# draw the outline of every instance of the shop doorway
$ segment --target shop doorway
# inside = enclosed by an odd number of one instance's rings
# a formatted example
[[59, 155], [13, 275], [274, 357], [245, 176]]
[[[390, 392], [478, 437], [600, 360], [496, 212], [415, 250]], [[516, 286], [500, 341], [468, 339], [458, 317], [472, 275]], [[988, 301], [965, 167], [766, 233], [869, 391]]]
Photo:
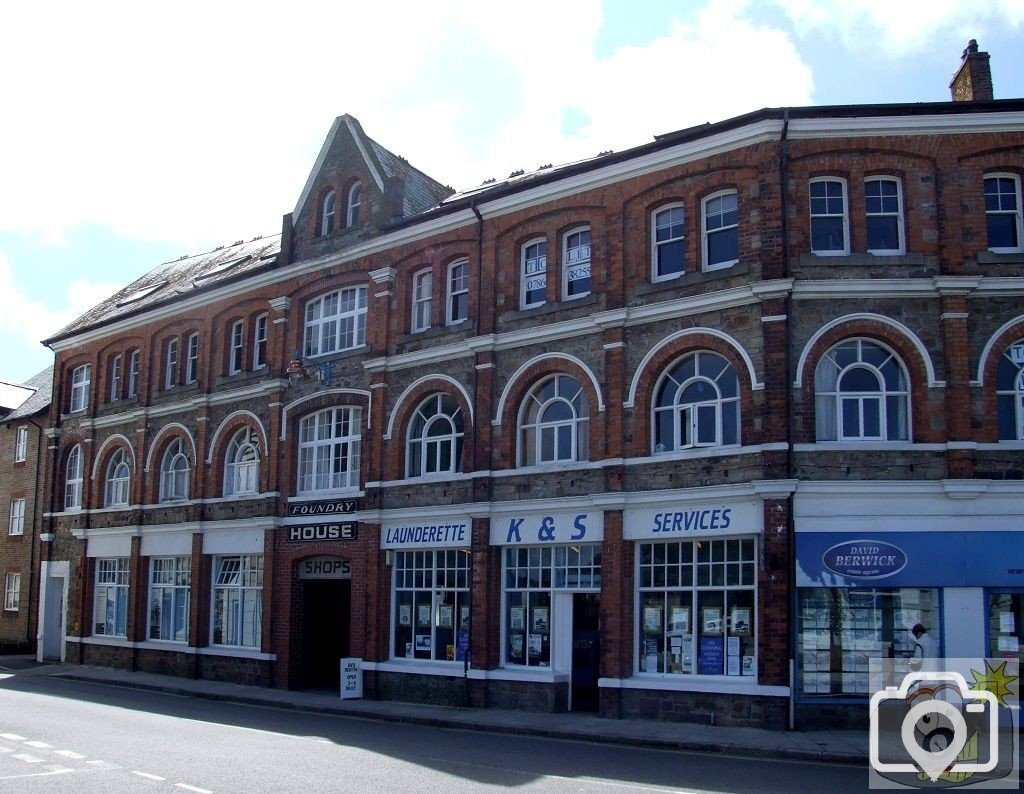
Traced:
[[573, 597], [572, 620], [572, 643], [571, 694], [570, 707], [572, 711], [597, 712], [599, 707], [599, 691], [598, 687], [600, 648], [600, 601], [598, 593], [575, 593]]
[[301, 581], [302, 603], [302, 687], [337, 690], [340, 685], [340, 659], [348, 656], [350, 649], [351, 569], [348, 560], [320, 557], [299, 561], [298, 577]]

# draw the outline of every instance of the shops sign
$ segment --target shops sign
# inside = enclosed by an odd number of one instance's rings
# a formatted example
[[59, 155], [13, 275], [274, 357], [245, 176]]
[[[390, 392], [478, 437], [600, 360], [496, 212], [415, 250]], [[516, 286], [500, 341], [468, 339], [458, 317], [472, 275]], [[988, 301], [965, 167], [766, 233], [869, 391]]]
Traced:
[[303, 580], [352, 579], [351, 565], [350, 561], [345, 559], [325, 556], [319, 556], [303, 560], [298, 563], [298, 578]]
[[821, 558], [825, 568], [841, 576], [862, 579], [879, 579], [897, 574], [907, 565], [908, 557], [902, 549], [891, 543], [868, 539], [858, 539], [837, 544], [826, 550]]
[[358, 509], [358, 502], [354, 499], [334, 499], [317, 501], [292, 503], [288, 505], [288, 517], [305, 516], [317, 516], [352, 513]]
[[288, 537], [289, 542], [329, 541], [344, 540], [355, 540], [357, 537], [356, 524], [351, 522], [336, 524], [300, 525], [287, 527]]

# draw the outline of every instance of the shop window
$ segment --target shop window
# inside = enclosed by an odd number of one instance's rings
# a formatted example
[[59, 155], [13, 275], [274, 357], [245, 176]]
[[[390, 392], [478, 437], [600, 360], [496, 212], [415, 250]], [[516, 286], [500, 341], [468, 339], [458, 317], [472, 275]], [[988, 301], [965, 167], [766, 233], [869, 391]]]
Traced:
[[258, 492], [259, 484], [259, 454], [256, 440], [251, 430], [246, 427], [234, 434], [228, 446], [225, 459], [224, 496], [254, 494]]
[[104, 502], [105, 507], [114, 507], [125, 506], [129, 503], [130, 480], [130, 468], [126, 451], [119, 448], [111, 457], [106, 470]]
[[581, 544], [576, 546], [506, 547], [504, 555], [505, 599], [505, 663], [530, 667], [551, 667], [552, 593], [557, 590], [599, 591], [601, 584], [601, 555], [600, 544]]
[[83, 473], [84, 467], [80, 445], [75, 445], [69, 453], [65, 469], [65, 487], [64, 510], [76, 510], [81, 508], [82, 504]]
[[24, 524], [26, 500], [23, 498], [12, 498], [10, 505], [9, 528], [9, 535], [14, 536], [19, 536], [24, 534]]
[[755, 596], [756, 592], [756, 543], [754, 537], [714, 540], [640, 543], [638, 550], [640, 609], [638, 616], [638, 668], [639, 672], [699, 675], [756, 676]]
[[469, 580], [470, 572], [470, 552], [465, 549], [442, 549], [436, 550], [396, 551], [394, 567], [394, 628], [393, 657], [400, 658], [463, 662], [468, 645], [470, 614]]
[[563, 262], [562, 266], [563, 276], [563, 298], [567, 300], [582, 297], [591, 292], [591, 231], [588, 227], [572, 231], [566, 234], [564, 239]]
[[912, 629], [921, 624], [938, 649], [940, 640], [939, 590], [908, 588], [800, 588], [798, 598], [798, 692], [805, 696], [820, 698], [868, 697], [871, 693], [868, 662], [874, 658], [913, 659], [917, 643]]
[[214, 563], [213, 624], [211, 630], [212, 645], [253, 648], [261, 648], [262, 616], [262, 600], [264, 559], [262, 554], [217, 557]]
[[336, 195], [334, 190], [329, 190], [323, 198], [319, 228], [319, 236], [327, 236], [333, 231], [334, 225], [336, 205]]
[[160, 501], [165, 502], [181, 500], [188, 500], [189, 494], [191, 468], [189, 459], [185, 451], [185, 445], [181, 439], [175, 439], [168, 447], [164, 454], [161, 466], [160, 493]]
[[412, 332], [421, 332], [431, 327], [432, 287], [432, 273], [430, 269], [420, 271], [413, 276], [412, 311]]
[[423, 401], [417, 409], [409, 425], [407, 448], [407, 476], [414, 477], [461, 471], [461, 466], [464, 426], [462, 411], [454, 397], [444, 394], [435, 394]]
[[99, 635], [123, 637], [127, 635], [128, 596], [129, 580], [129, 558], [124, 558], [96, 559], [96, 581], [94, 615], [94, 634]]
[[129, 399], [137, 396], [138, 392], [140, 365], [140, 350], [133, 350], [129, 355], [128, 381], [127, 396]]
[[70, 412], [75, 412], [85, 410], [88, 404], [89, 391], [91, 379], [91, 364], [86, 364], [75, 368], [72, 373], [72, 382], [70, 400]]
[[347, 211], [347, 219], [346, 226], [351, 227], [359, 225], [360, 221], [361, 193], [361, 184], [357, 182], [351, 186], [348, 194]]
[[579, 381], [569, 375], [557, 375], [541, 381], [528, 394], [521, 409], [519, 425], [519, 466], [528, 466], [565, 463], [587, 460], [589, 451], [589, 421], [587, 400]]
[[900, 181], [894, 178], [873, 178], [865, 181], [865, 195], [867, 250], [872, 254], [898, 255], [905, 253], [905, 243], [903, 221], [901, 186]]
[[304, 356], [311, 357], [353, 349], [365, 345], [367, 301], [367, 287], [357, 287], [335, 291], [310, 301], [306, 304], [304, 332]]
[[193, 333], [188, 336], [187, 345], [186, 376], [185, 381], [188, 384], [195, 383], [198, 378], [199, 348], [199, 337], [198, 333]]
[[904, 441], [909, 439], [909, 395], [907, 378], [901, 362], [892, 351], [873, 341], [864, 339], [854, 339], [841, 342], [826, 352], [817, 366], [815, 377], [817, 440], [822, 441]]
[[122, 355], [119, 354], [112, 357], [110, 368], [110, 401], [115, 401], [121, 398], [123, 377], [122, 373], [123, 361]]
[[999, 441], [1024, 441], [1024, 338], [1011, 345], [999, 360], [996, 379], [997, 383], [997, 414]]
[[267, 365], [267, 344], [268, 314], [262, 314], [257, 317], [254, 324], [254, 331], [253, 335], [254, 341], [253, 358], [252, 367], [254, 371]]
[[1024, 591], [1017, 592], [991, 592], [988, 596], [989, 636], [989, 658], [1022, 659], [1024, 652]]
[[299, 462], [298, 493], [305, 494], [334, 491], [358, 487], [361, 443], [361, 412], [359, 408], [340, 407], [324, 410], [303, 418], [299, 428]]
[[739, 379], [732, 365], [723, 356], [707, 351], [700, 351], [683, 357], [666, 372], [656, 392], [654, 412], [654, 449], [656, 453], [694, 448], [736, 445], [739, 441], [740, 414], [739, 407]]
[[521, 251], [521, 297], [520, 308], [527, 309], [543, 305], [546, 301], [547, 242], [543, 240], [536, 240], [523, 245]]
[[838, 178], [822, 178], [813, 180], [809, 184], [811, 251], [816, 254], [835, 255], [849, 255], [848, 213], [847, 208], [846, 181]]
[[685, 261], [685, 238], [684, 209], [681, 203], [661, 208], [652, 213], [652, 281], [660, 281], [676, 277], [684, 273]]
[[14, 458], [14, 462], [25, 462], [27, 457], [28, 426], [19, 426], [16, 431]]
[[448, 268], [447, 324], [452, 325], [465, 321], [468, 317], [468, 261], [453, 262]]
[[984, 183], [987, 237], [989, 250], [999, 253], [1010, 253], [1024, 250], [1024, 229], [1022, 229], [1022, 219], [1020, 177], [1013, 174], [993, 174], [985, 176]]
[[738, 262], [738, 204], [736, 191], [728, 191], [709, 196], [702, 201], [703, 231], [703, 244], [704, 266], [706, 270], [711, 270], [728, 267]]
[[21, 577], [20, 573], [9, 572], [5, 574], [4, 599], [4, 611], [18, 612], [20, 608], [20, 597]]
[[187, 556], [161, 557], [152, 558], [150, 564], [151, 573], [149, 599], [149, 639], [186, 643], [188, 639], [189, 605], [191, 581], [191, 558]]

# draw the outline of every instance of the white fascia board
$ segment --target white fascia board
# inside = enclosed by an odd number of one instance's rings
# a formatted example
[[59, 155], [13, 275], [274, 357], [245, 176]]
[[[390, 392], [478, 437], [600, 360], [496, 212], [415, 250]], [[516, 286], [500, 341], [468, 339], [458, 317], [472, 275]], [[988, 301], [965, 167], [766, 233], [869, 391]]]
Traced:
[[1024, 295], [1024, 277], [982, 277], [977, 288], [971, 293], [970, 297], [1015, 296]]
[[847, 298], [853, 299], [868, 298], [934, 298], [939, 296], [939, 292], [931, 279], [841, 279], [837, 280], [797, 280], [793, 287], [793, 298], [801, 300]]
[[1007, 111], [1003, 112], [954, 115], [942, 114], [915, 116], [848, 117], [838, 116], [819, 118], [799, 118], [790, 120], [787, 137], [792, 140], [822, 138], [845, 138], [871, 136], [920, 135], [941, 134], [1018, 132], [1024, 131], [1024, 111]]
[[[374, 163], [364, 145], [364, 141], [357, 133], [351, 119], [346, 116], [345, 119], [350, 135], [355, 142], [379, 190], [384, 193], [384, 182]], [[347, 210], [347, 196], [346, 198], [346, 212]]]

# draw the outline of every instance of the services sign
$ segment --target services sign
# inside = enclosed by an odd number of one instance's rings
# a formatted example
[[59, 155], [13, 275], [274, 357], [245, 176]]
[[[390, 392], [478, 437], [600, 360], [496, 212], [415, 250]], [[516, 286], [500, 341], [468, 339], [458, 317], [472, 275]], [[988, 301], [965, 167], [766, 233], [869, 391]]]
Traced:
[[763, 525], [762, 502], [753, 500], [744, 502], [682, 504], [628, 509], [624, 511], [624, 538], [630, 540], [671, 540], [706, 536], [760, 533]]

